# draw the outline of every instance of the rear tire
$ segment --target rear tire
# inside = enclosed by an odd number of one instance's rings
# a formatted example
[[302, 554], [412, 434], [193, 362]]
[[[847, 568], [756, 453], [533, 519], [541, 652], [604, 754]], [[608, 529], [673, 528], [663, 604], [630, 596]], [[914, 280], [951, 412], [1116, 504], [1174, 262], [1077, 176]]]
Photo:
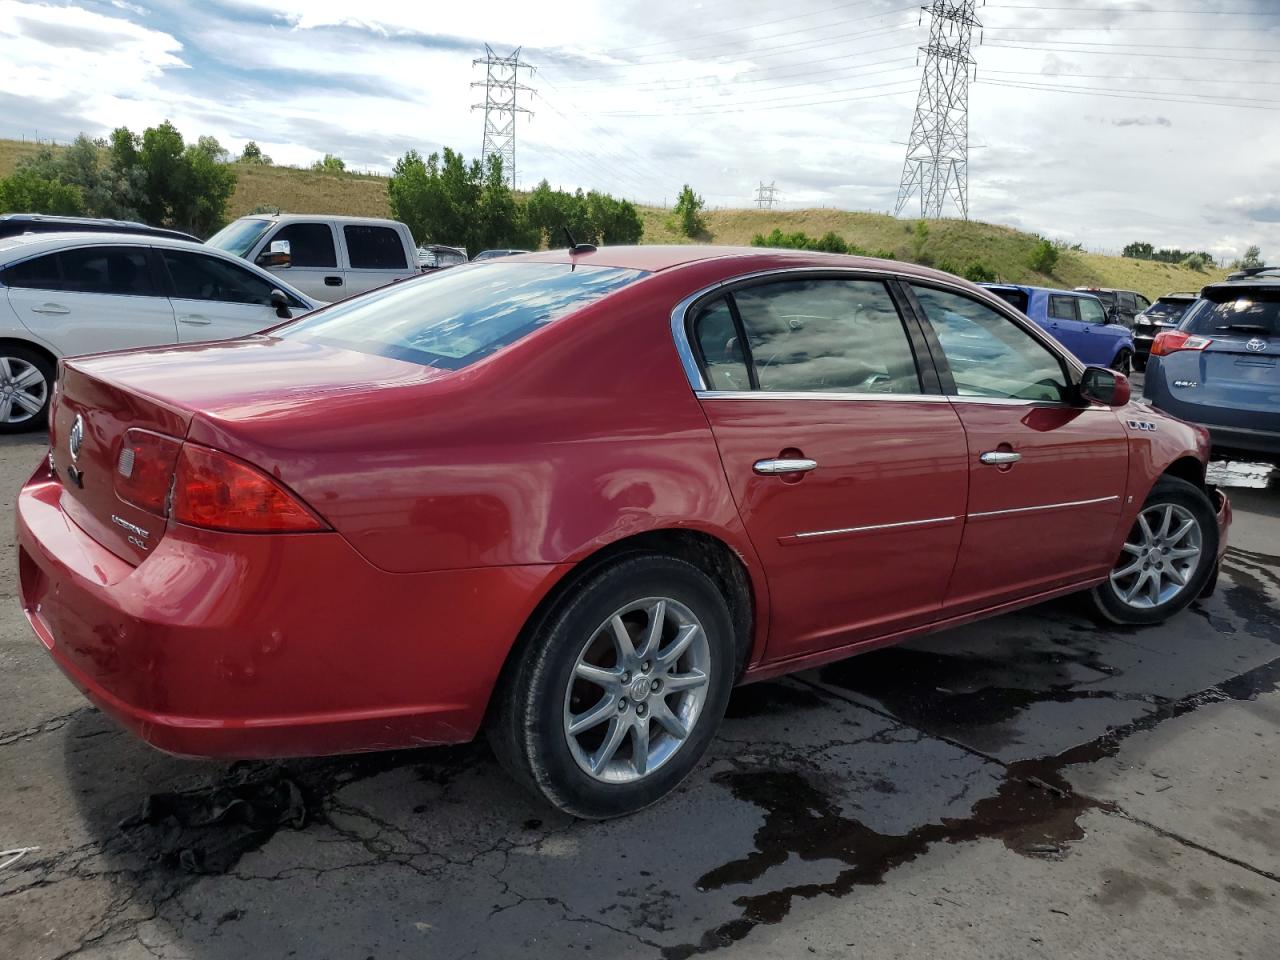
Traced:
[[732, 623], [724, 596], [700, 569], [682, 560], [656, 554], [625, 557], [579, 583], [542, 622], [505, 672], [487, 731], [494, 752], [512, 777], [559, 809], [581, 818], [602, 819], [636, 812], [667, 795], [691, 772], [707, 749], [722, 718], [734, 680], [736, 658]]
[[1134, 360], [1132, 352], [1126, 349], [1121, 351], [1116, 357], [1111, 366], [1112, 369], [1128, 377], [1134, 371]]
[[1120, 555], [1107, 580], [1089, 591], [1097, 614], [1114, 624], [1145, 625], [1160, 623], [1189, 605], [1204, 589], [1215, 571], [1219, 542], [1216, 514], [1205, 491], [1179, 478], [1164, 476], [1154, 485], [1125, 541]]
[[36, 350], [17, 344], [0, 344], [0, 434], [10, 434], [46, 428], [49, 404], [52, 395], [55, 378], [55, 365], [47, 356]]

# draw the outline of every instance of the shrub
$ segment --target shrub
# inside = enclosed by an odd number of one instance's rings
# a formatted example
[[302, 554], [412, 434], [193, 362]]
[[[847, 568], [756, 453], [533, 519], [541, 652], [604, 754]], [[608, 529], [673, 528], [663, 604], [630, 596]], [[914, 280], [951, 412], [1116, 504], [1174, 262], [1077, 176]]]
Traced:
[[325, 153], [323, 158], [314, 162], [311, 166], [311, 170], [319, 172], [334, 173], [341, 173], [346, 171], [345, 162], [340, 158], [329, 153]]
[[1033, 248], [1028, 259], [1028, 263], [1033, 270], [1046, 275], [1052, 275], [1053, 271], [1057, 264], [1059, 257], [1059, 252], [1049, 240], [1041, 239]]
[[705, 232], [705, 220], [701, 213], [704, 207], [704, 201], [702, 197], [696, 194], [690, 185], [686, 184], [681, 189], [674, 209], [674, 213], [681, 233], [685, 236], [691, 238], [697, 237]]
[[963, 276], [970, 281], [975, 283], [994, 282], [998, 279], [996, 272], [983, 263], [980, 262], [976, 263], [971, 263], [965, 270]]

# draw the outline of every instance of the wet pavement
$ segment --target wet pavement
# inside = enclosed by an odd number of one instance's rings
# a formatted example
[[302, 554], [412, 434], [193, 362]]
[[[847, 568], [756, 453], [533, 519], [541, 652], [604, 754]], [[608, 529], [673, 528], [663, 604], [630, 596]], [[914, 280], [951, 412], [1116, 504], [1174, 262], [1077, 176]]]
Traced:
[[[1222, 465], [1214, 477], [1230, 487], [1237, 520], [1218, 592], [1161, 628], [1103, 630], [1069, 599], [850, 659], [801, 676], [739, 689], [709, 757], [673, 797], [634, 817], [605, 823], [574, 821], [529, 800], [503, 776], [484, 745], [284, 763], [213, 764], [167, 757], [122, 733], [79, 699], [28, 632], [15, 602], [10, 544], [0, 591], [0, 849], [39, 847], [0, 871], [0, 958], [172, 958], [615, 957], [1212, 957], [1274, 960], [1280, 953], [1280, 493], [1276, 478], [1247, 465]], [[0, 509], [9, 510], [22, 477], [41, 455], [40, 440], [0, 440]]]

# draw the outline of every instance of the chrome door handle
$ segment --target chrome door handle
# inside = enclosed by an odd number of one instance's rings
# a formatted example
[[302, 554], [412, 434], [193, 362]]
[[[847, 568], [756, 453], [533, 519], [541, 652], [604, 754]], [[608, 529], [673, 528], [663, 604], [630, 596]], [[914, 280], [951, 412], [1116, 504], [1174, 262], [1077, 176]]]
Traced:
[[1015, 463], [1021, 460], [1021, 454], [1010, 451], [991, 451], [980, 454], [980, 460], [983, 464], [992, 465], [1007, 465]]
[[754, 473], [767, 476], [809, 472], [815, 469], [818, 465], [815, 460], [800, 458], [787, 459], [764, 459], [756, 461], [753, 465]]
[[190, 325], [208, 325], [212, 323], [211, 319], [198, 315], [185, 315], [178, 318], [179, 322]]
[[54, 315], [64, 315], [70, 313], [70, 309], [59, 304], [51, 303], [46, 303], [41, 306], [31, 308], [34, 313]]

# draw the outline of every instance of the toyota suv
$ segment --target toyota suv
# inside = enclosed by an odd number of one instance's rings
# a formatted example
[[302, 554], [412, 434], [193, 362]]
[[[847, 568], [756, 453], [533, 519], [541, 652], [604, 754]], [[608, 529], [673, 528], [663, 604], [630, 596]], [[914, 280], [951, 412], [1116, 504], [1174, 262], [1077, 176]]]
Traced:
[[1144, 384], [1144, 395], [1156, 408], [1209, 428], [1215, 452], [1252, 456], [1280, 463], [1280, 267], [1239, 273], [1227, 280], [1204, 287], [1198, 300], [1188, 309], [1177, 329], [1160, 332], [1153, 342]]

